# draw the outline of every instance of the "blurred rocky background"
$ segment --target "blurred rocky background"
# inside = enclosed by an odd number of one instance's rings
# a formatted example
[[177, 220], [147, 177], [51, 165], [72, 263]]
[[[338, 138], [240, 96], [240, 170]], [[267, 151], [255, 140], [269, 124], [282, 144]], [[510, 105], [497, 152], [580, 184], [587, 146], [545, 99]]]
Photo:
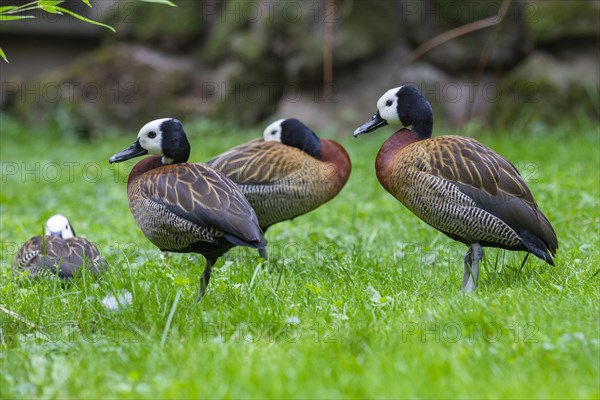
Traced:
[[[345, 134], [374, 112], [376, 99], [388, 88], [408, 83], [416, 85], [428, 96], [438, 116], [438, 126], [455, 127], [471, 120], [486, 126], [540, 130], [561, 123], [577, 124], [578, 119], [599, 119], [599, 40], [600, 2], [596, 0], [475, 0], [471, 1], [425, 0], [368, 1], [354, 0], [276, 0], [254, 1], [222, 0], [173, 0], [177, 8], [136, 1], [92, 1], [93, 9], [73, 0], [63, 5], [116, 28], [117, 33], [63, 16], [39, 14], [35, 20], [0, 22], [1, 44], [11, 64], [1, 63], [2, 93], [0, 99], [1, 110], [33, 124], [54, 121], [84, 137], [102, 135], [108, 125], [134, 130], [150, 119], [172, 115], [183, 120], [202, 117], [223, 120], [242, 127], [260, 125], [280, 117], [297, 117], [316, 129], [326, 128]], [[441, 34], [445, 42], [422, 54], [414, 50]], [[472, 23], [483, 23], [491, 26], [446, 40]]]

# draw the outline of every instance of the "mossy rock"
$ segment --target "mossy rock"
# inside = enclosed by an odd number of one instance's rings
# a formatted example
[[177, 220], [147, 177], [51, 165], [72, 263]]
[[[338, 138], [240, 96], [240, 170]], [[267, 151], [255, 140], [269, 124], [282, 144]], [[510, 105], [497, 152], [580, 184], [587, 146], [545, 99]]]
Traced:
[[209, 65], [214, 67], [227, 61], [236, 61], [244, 63], [268, 63], [273, 61], [265, 57], [267, 51], [281, 58], [290, 56], [303, 52], [306, 42], [311, 40], [311, 31], [307, 13], [300, 11], [297, 19], [291, 24], [283, 11], [289, 5], [302, 8], [303, 4], [286, 0], [269, 3], [272, 8], [261, 7], [261, 3], [256, 1], [229, 0], [223, 3], [218, 21], [209, 33], [202, 51], [202, 59]]
[[[460, 74], [476, 72], [482, 65], [487, 70], [493, 71], [506, 70], [518, 63], [532, 49], [526, 37], [526, 28], [523, 18], [523, 2], [513, 1], [498, 24], [453, 38], [423, 54], [423, 59], [446, 71]], [[500, 0], [485, 0], [466, 2], [450, 2], [442, 0], [424, 0], [417, 2], [402, 3], [401, 20], [405, 21], [405, 32], [413, 46], [417, 47], [437, 36], [466, 24], [487, 18], [491, 22], [498, 21], [498, 15], [502, 15]], [[485, 59], [485, 64], [480, 65], [481, 59]]]
[[229, 75], [224, 81], [217, 85], [216, 90], [208, 100], [212, 105], [208, 113], [211, 118], [224, 120], [239, 126], [251, 126], [268, 117], [274, 113], [284, 92], [285, 85], [284, 72], [281, 63], [274, 63], [251, 69], [247, 69], [243, 64], [236, 62], [229, 69]]
[[180, 65], [170, 63], [156, 54], [140, 46], [117, 45], [105, 47], [84, 56], [65, 69], [40, 78], [40, 92], [39, 96], [24, 96], [14, 102], [15, 106], [11, 111], [23, 119], [33, 123], [40, 122], [59, 116], [68, 127], [82, 137], [99, 136], [105, 134], [108, 127], [116, 125], [130, 129], [136, 129], [149, 120], [166, 116], [172, 116], [180, 118], [197, 114], [196, 110], [186, 108], [183, 99], [193, 85], [194, 78], [191, 71]]
[[339, 9], [334, 16], [337, 23], [335, 27], [335, 42], [333, 54], [335, 64], [342, 66], [358, 62], [381, 53], [393, 45], [394, 41], [402, 40], [396, 18], [396, 3], [389, 1], [345, 1], [338, 4]]
[[593, 55], [583, 55], [575, 59], [562, 60], [542, 52], [535, 52], [503, 79], [500, 84], [502, 93], [492, 107], [493, 124], [499, 126], [547, 126], [564, 124], [567, 116], [574, 122], [579, 117], [598, 121], [600, 117], [599, 83], [597, 76], [598, 65]]
[[286, 76], [296, 84], [321, 85], [322, 76], [325, 27], [329, 23], [334, 32], [332, 47], [334, 67], [339, 70], [385, 51], [395, 40], [400, 40], [397, 24], [394, 18], [396, 4], [388, 1], [337, 1], [335, 14], [327, 15], [323, 3], [303, 3], [287, 0], [271, 3], [271, 7], [262, 7], [258, 13], [261, 17], [245, 19], [235, 17], [249, 13], [243, 10], [254, 10], [261, 3], [256, 1], [244, 2], [229, 0], [223, 6], [222, 17], [209, 34], [202, 53], [203, 60], [213, 67], [229, 60], [252, 66], [262, 63], [268, 64], [274, 61], [266, 55], [273, 54], [285, 63]]
[[208, 28], [210, 15], [207, 10], [212, 10], [212, 8], [206, 8], [205, 2], [200, 0], [176, 1], [177, 7], [170, 7], [163, 5], [138, 1], [130, 2], [121, 2], [110, 8], [113, 12], [105, 21], [110, 23], [113, 19], [119, 36], [141, 43], [155, 46], [159, 48], [171, 51], [179, 51], [193, 44], [197, 44], [201, 39]]
[[539, 43], [545, 44], [560, 40], [588, 38], [594, 40], [598, 32], [600, 21], [600, 2], [591, 0], [574, 0], [570, 1], [552, 0], [533, 0], [527, 2], [524, 8], [525, 21], [530, 32], [535, 41]]
[[[207, 37], [203, 47], [202, 56], [203, 61], [213, 67], [227, 59], [231, 54], [231, 41], [232, 35], [238, 34], [247, 31], [252, 24], [248, 19], [242, 18], [240, 8], [245, 3], [238, 0], [224, 1], [218, 11], [217, 23], [214, 24]], [[253, 5], [257, 2], [249, 1], [248, 0], [247, 4]]]

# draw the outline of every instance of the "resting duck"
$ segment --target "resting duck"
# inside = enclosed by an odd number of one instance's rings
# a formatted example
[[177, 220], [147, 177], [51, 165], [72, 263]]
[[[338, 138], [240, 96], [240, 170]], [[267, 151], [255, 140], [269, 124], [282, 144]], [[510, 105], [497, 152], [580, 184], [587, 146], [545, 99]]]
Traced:
[[151, 121], [142, 127], [135, 142], [128, 148], [110, 158], [109, 163], [116, 163], [147, 154], [153, 155], [142, 160], [136, 164], [129, 175], [127, 187], [129, 207], [137, 224], [148, 239], [162, 251], [186, 253], [191, 252], [202, 254], [207, 262], [200, 279], [200, 286], [197, 302], [203, 297], [210, 279], [212, 267], [219, 257], [235, 246], [244, 246], [261, 249], [266, 245], [255, 213], [241, 191], [224, 175], [207, 165], [199, 163], [187, 163], [190, 152], [190, 145], [181, 122], [170, 117]]
[[33, 237], [26, 242], [15, 255], [13, 262], [13, 270], [28, 270], [31, 277], [43, 275], [49, 273], [57, 275], [64, 279], [69, 279], [76, 275], [81, 268], [88, 268], [92, 273], [97, 274], [103, 271], [107, 266], [106, 260], [101, 255], [96, 246], [84, 238], [77, 237], [67, 218], [62, 215], [58, 214], [48, 218], [45, 227], [45, 235], [40, 235]]
[[[317, 208], [335, 197], [347, 182], [351, 169], [349, 156], [342, 146], [334, 141], [325, 139], [319, 139], [313, 131], [296, 118], [276, 120], [265, 129], [263, 137], [236, 147], [208, 161], [209, 165], [219, 170], [236, 183], [256, 212], [261, 227], [264, 232], [274, 224], [297, 217]], [[261, 256], [266, 259], [266, 252], [261, 250]]]
[[387, 91], [377, 102], [377, 111], [373, 117], [353, 132], [355, 137], [375, 130], [388, 124], [398, 124], [404, 127], [391, 136], [383, 145], [378, 154], [375, 165], [378, 179], [382, 186], [421, 219], [451, 238], [467, 245], [468, 249], [464, 262], [464, 273], [461, 288], [467, 292], [472, 292], [477, 287], [479, 262], [482, 257], [482, 246], [494, 247], [531, 253], [553, 266], [553, 258], [558, 248], [557, 237], [549, 221], [538, 207], [530, 191], [517, 170], [512, 164], [489, 148], [471, 138], [456, 136], [444, 136], [432, 138], [433, 116], [430, 104], [418, 90], [411, 86], [401, 86]]

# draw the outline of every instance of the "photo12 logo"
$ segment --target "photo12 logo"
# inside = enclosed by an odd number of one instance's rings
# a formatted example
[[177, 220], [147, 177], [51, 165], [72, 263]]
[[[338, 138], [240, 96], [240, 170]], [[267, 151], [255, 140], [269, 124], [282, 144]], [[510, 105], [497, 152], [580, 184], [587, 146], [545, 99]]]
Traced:
[[74, 103], [80, 101], [84, 101], [87, 103], [96, 103], [103, 100], [112, 102], [129, 104], [140, 102], [140, 86], [135, 81], [121, 82], [110, 85], [104, 85], [94, 82], [41, 82], [37, 81], [25, 82], [2, 82], [2, 91], [6, 97], [13, 97], [24, 103], [32, 101], [36, 103], [50, 103], [65, 102]]
[[112, 177], [115, 183], [126, 183], [129, 173], [135, 164], [135, 161], [116, 164], [93, 162], [63, 161], [36, 162], [30, 163], [24, 162], [6, 161], [0, 163], [0, 170], [2, 175], [1, 184], [14, 183], [63, 183], [84, 182], [93, 184], [101, 181], [103, 177]]
[[208, 341], [242, 343], [251, 343], [264, 342], [268, 343], [281, 342], [294, 343], [298, 342], [302, 339], [313, 341], [315, 343], [334, 343], [338, 342], [337, 335], [339, 328], [336, 324], [330, 323], [313, 323], [307, 326], [302, 325], [296, 317], [292, 317], [283, 322], [241, 322], [231, 325], [220, 322], [207, 322], [202, 325], [201, 332], [201, 339], [204, 343]]
[[491, 343], [497, 342], [501, 340], [508, 340], [514, 343], [537, 343], [538, 325], [532, 322], [519, 323], [509, 326], [504, 326], [495, 322], [462, 322], [402, 322], [398, 328], [403, 343], [414, 341], [443, 343], [471, 342], [481, 340]]

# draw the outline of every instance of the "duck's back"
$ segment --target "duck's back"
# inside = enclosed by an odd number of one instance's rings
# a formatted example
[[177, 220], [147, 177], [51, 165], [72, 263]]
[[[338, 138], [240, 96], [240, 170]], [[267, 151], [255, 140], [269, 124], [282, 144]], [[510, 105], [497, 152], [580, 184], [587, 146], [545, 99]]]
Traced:
[[[342, 148], [348, 163], [341, 168], [333, 159], [318, 159], [297, 148], [276, 142], [258, 139], [237, 147], [209, 161], [209, 165], [221, 171], [237, 184], [257, 213], [261, 225], [264, 229], [275, 223], [293, 218], [315, 209], [335, 196], [344, 185], [350, 172], [349, 160]], [[341, 151], [329, 141], [321, 139], [324, 154], [328, 151]]]
[[217, 171], [206, 165], [197, 163], [183, 163], [172, 165], [165, 165], [145, 172], [128, 183], [128, 195], [130, 208], [137, 224], [150, 241], [162, 250], [182, 252], [197, 251], [196, 242], [215, 244], [223, 237], [236, 244], [253, 246], [262, 243], [262, 236], [256, 216], [244, 196], [232, 182]]

